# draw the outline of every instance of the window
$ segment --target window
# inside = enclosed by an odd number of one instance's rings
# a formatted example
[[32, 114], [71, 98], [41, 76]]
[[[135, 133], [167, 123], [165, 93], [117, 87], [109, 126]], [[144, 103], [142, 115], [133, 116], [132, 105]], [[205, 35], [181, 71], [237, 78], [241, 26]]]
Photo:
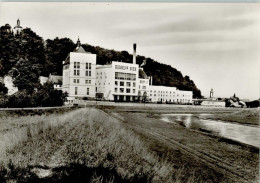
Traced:
[[75, 79], [74, 78], [73, 83], [79, 83], [79, 79]]
[[79, 76], [80, 74], [80, 70], [74, 70], [74, 75], [75, 75]]
[[120, 88], [120, 93], [124, 93], [124, 88]]
[[130, 93], [130, 89], [128, 87], [126, 90], [126, 93]]
[[89, 76], [91, 76], [91, 71], [89, 71]]
[[117, 86], [118, 85], [118, 81], [115, 81], [115, 85]]
[[79, 69], [80, 67], [80, 62], [74, 62], [74, 69]]
[[118, 90], [119, 89], [115, 88], [115, 92], [118, 92]]
[[89, 69], [91, 69], [91, 63], [89, 63]]
[[131, 72], [132, 71], [136, 71], [136, 67], [130, 67]]
[[124, 86], [124, 82], [121, 81], [120, 84], [120, 86]]
[[89, 95], [89, 88], [87, 88], [87, 95]]
[[130, 82], [126, 82], [126, 86], [129, 87], [131, 87], [131, 83]]
[[133, 83], [133, 87], [136, 87], [136, 83], [134, 81]]
[[146, 89], [146, 86], [142, 86], [142, 89]]
[[78, 93], [78, 87], [75, 87], [75, 95], [79, 94]]
[[91, 80], [85, 80], [85, 84], [91, 84]]
[[135, 93], [135, 91], [137, 90], [133, 89], [133, 93]]

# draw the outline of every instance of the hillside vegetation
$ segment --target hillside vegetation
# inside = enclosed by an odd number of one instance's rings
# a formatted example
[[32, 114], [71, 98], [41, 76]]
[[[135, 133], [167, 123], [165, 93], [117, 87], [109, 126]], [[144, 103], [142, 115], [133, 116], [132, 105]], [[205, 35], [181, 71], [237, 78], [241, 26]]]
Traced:
[[[0, 77], [7, 75], [11, 75], [13, 78], [14, 85], [18, 87], [19, 91], [25, 90], [31, 93], [34, 89], [39, 87], [39, 76], [48, 76], [50, 73], [54, 75], [62, 75], [62, 63], [66, 58], [69, 52], [74, 50], [76, 45], [73, 41], [67, 38], [59, 38], [43, 40], [43, 39], [29, 28], [25, 28], [18, 34], [14, 35], [9, 24], [0, 27]], [[137, 64], [141, 65], [145, 59], [146, 63], [143, 67], [148, 76], [153, 76], [153, 84], [157, 85], [174, 86], [181, 90], [192, 90], [194, 95], [193, 97], [201, 97], [201, 93], [189, 76], [183, 76], [181, 72], [174, 68], [168, 65], [162, 64], [150, 58], [138, 55], [137, 58]], [[112, 61], [120, 61], [130, 63], [132, 62], [132, 55], [125, 51], [119, 51], [111, 50], [87, 44], [83, 44], [84, 49], [92, 53], [97, 54], [97, 64], [104, 64], [109, 63]], [[5, 90], [2, 85], [0, 89]]]

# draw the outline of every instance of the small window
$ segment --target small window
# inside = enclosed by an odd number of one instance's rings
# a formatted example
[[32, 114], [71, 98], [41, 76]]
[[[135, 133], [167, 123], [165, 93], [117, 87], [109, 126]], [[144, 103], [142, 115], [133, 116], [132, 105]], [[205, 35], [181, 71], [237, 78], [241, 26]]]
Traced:
[[126, 86], [129, 87], [131, 87], [131, 82], [126, 82]]
[[136, 83], [134, 81], [133, 83], [133, 87], [136, 87]]
[[135, 91], [137, 90], [133, 89], [133, 93], [135, 93]]
[[115, 88], [115, 92], [118, 92], [118, 90], [119, 89]]
[[124, 93], [124, 88], [120, 88], [120, 93]]
[[89, 71], [89, 76], [91, 76], [91, 71]]
[[120, 84], [120, 86], [124, 86], [124, 82], [121, 81]]
[[117, 86], [118, 85], [118, 81], [115, 81], [115, 85]]
[[78, 87], [75, 87], [75, 95], [79, 94], [78, 93]]
[[89, 88], [87, 88], [87, 95], [89, 95]]
[[130, 93], [130, 89], [128, 87], [126, 90], [126, 93]]

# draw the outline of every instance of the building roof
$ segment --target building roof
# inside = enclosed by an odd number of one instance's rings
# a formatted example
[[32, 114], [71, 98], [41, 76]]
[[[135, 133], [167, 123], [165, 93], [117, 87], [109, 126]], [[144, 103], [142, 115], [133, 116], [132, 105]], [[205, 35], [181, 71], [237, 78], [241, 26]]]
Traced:
[[142, 79], [149, 79], [149, 78], [143, 70], [144, 69], [139, 68], [139, 78]]
[[48, 80], [49, 82], [53, 82], [55, 84], [62, 84], [62, 76], [55, 75], [51, 75], [50, 73]]
[[91, 52], [86, 52], [82, 46], [77, 46], [74, 50], [73, 52], [80, 53], [89, 53]]

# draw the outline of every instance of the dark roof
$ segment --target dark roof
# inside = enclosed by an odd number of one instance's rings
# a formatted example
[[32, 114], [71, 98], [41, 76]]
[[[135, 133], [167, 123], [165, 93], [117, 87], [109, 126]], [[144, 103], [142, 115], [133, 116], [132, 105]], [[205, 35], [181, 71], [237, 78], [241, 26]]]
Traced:
[[139, 78], [144, 79], [148, 79], [148, 75], [147, 77], [146, 73], [143, 71], [144, 70], [139, 68]]
[[77, 46], [73, 52], [82, 53], [88, 53], [90, 52], [86, 52], [82, 46], [79, 46], [78, 48]]

